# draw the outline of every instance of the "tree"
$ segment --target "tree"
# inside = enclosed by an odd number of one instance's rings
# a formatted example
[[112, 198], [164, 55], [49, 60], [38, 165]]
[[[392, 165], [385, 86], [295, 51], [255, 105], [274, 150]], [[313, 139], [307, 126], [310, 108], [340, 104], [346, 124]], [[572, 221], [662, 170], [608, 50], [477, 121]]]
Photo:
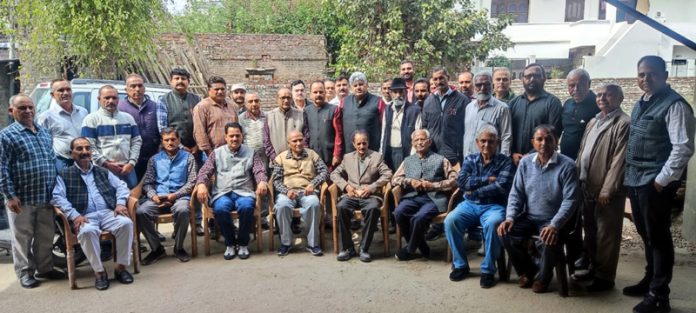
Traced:
[[510, 59], [503, 55], [496, 55], [487, 59], [486, 64], [487, 67], [495, 68], [504, 67], [510, 69], [512, 63]]
[[166, 16], [162, 0], [95, 0], [61, 1], [23, 0], [3, 2], [0, 9], [7, 20], [11, 16], [5, 34], [15, 35], [23, 64], [30, 66], [33, 72], [49, 77], [54, 77], [59, 71], [61, 64], [71, 63], [85, 75], [102, 78], [115, 78], [135, 62], [147, 59], [154, 50], [153, 40]]
[[430, 67], [442, 64], [458, 69], [466, 68], [474, 60], [485, 60], [489, 52], [496, 49], [505, 49], [511, 46], [511, 41], [500, 32], [512, 22], [508, 16], [494, 21], [489, 20], [485, 10], [476, 11], [467, 0], [422, 0], [418, 1], [398, 0], [393, 1], [377, 0], [322, 0], [328, 41], [339, 43], [333, 57], [336, 71], [347, 71], [360, 70], [369, 75], [383, 75], [397, 70], [401, 59], [410, 59], [414, 61], [421, 76]]

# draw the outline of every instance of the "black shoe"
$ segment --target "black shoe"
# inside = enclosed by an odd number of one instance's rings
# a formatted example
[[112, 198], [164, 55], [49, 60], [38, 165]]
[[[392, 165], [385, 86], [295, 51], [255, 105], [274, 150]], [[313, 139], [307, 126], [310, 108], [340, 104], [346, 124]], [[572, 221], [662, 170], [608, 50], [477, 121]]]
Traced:
[[357, 255], [357, 253], [354, 248], [351, 248], [347, 249], [340, 251], [337, 257], [337, 260], [340, 261], [347, 261], [351, 259], [353, 257]]
[[650, 283], [649, 278], [645, 277], [640, 281], [640, 282], [634, 285], [628, 286], [623, 289], [623, 294], [627, 296], [642, 297], [643, 297], [648, 294], [649, 290], [649, 287]]
[[480, 283], [480, 287], [486, 289], [490, 288], [494, 286], [495, 286], [496, 282], [494, 274], [485, 273], [481, 273]]
[[397, 252], [395, 256], [397, 260], [402, 261], [407, 261], [412, 260], [417, 258], [417, 256], [416, 255], [409, 252], [408, 251], [406, 247], [402, 248]]
[[200, 225], [196, 225], [195, 232], [197, 236], [203, 236], [204, 234], [204, 230], [202, 226]]
[[30, 275], [26, 274], [20, 277], [20, 283], [23, 288], [31, 289], [32, 288], [38, 287], [41, 283], [35, 279]]
[[361, 261], [365, 263], [368, 263], [372, 261], [371, 255], [366, 251], [362, 250], [359, 255], [360, 262]]
[[108, 277], [108, 273], [104, 272], [95, 278], [95, 288], [98, 290], [104, 290], [108, 289], [110, 285]]
[[321, 248], [318, 246], [310, 247], [312, 246], [307, 246], [306, 249], [309, 252], [314, 256], [323, 256], [323, 252]]
[[126, 270], [119, 271], [115, 270], [114, 274], [117, 281], [118, 281], [123, 284], [129, 284], [133, 283], [134, 280], [132, 275]]
[[155, 263], [159, 260], [166, 256], [166, 252], [164, 248], [165, 247], [160, 246], [157, 250], [154, 250], [145, 257], [142, 261], [142, 265], [146, 266]]
[[166, 241], [166, 237], [162, 234], [159, 232], [157, 232], [157, 235], [160, 242], [162, 242]]
[[65, 279], [66, 277], [65, 273], [64, 272], [53, 269], [52, 270], [46, 273], [40, 274], [42, 273], [35, 273], [34, 275], [34, 279], [38, 281], [57, 280]]
[[178, 249], [180, 250], [175, 251], [175, 255], [178, 260], [183, 263], [190, 261], [191, 258], [190, 257], [188, 253], [183, 249]]
[[433, 241], [441, 237], [443, 233], [443, 231], [438, 227], [432, 226], [428, 231], [425, 236], [425, 240], [428, 241]]
[[291, 223], [291, 230], [293, 234], [298, 234], [302, 233], [302, 228], [300, 224], [300, 220], [298, 219], [293, 219]]
[[460, 281], [466, 278], [470, 272], [470, 268], [467, 266], [468, 267], [460, 268], [453, 268], [450, 274], [449, 275], [449, 279], [452, 281]]
[[287, 245], [281, 245], [278, 250], [277, 253], [278, 256], [284, 256], [288, 255], [292, 247], [293, 246]]
[[643, 301], [641, 302], [633, 308], [633, 313], [663, 313], [670, 312], [671, 308], [667, 297], [659, 297], [651, 294], [644, 297]]
[[605, 279], [595, 278], [591, 285], [587, 286], [586, 290], [591, 293], [602, 292], [607, 291], [613, 289], [615, 285], [613, 281], [603, 280]]

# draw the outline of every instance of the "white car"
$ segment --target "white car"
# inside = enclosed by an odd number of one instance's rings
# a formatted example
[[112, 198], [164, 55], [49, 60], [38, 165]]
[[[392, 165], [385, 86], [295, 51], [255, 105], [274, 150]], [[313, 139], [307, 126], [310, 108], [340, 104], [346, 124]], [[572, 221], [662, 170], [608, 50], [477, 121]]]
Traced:
[[[73, 99], [73, 104], [86, 108], [90, 113], [95, 111], [100, 107], [97, 98], [99, 89], [105, 85], [113, 85], [118, 91], [120, 99], [125, 99], [127, 95], [125, 89], [125, 81], [109, 80], [87, 79], [73, 79], [71, 84]], [[53, 100], [50, 94], [50, 86], [48, 86], [49, 92], [37, 89], [46, 89], [46, 83], [39, 83], [31, 95], [40, 94], [42, 95], [35, 101], [36, 105], [36, 115], [48, 109]], [[167, 93], [171, 90], [169, 86], [163, 85], [145, 83], [145, 94], [153, 101], [158, 102], [160, 97]]]

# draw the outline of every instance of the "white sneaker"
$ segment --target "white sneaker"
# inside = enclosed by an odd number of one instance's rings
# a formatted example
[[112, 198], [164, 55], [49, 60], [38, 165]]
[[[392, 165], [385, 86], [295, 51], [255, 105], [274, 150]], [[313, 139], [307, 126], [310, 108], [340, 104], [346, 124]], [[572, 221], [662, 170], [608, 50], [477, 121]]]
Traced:
[[229, 260], [233, 259], [236, 255], [235, 247], [233, 246], [227, 246], [225, 252], [223, 256], [225, 260]]
[[248, 246], [240, 246], [239, 249], [238, 254], [241, 260], [242, 259], [248, 259], [250, 255], [248, 248]]

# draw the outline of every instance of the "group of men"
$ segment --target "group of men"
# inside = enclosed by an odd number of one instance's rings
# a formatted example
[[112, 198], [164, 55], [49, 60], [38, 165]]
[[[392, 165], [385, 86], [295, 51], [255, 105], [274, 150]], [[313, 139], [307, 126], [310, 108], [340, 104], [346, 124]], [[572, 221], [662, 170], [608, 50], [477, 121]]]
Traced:
[[[97, 289], [108, 289], [108, 279], [99, 259], [98, 229], [111, 230], [117, 238], [116, 279], [127, 284], [134, 281], [128, 270], [134, 218], [153, 250], [142, 262], [150, 265], [166, 255], [154, 224], [156, 215], [166, 210], [175, 214], [175, 256], [184, 263], [190, 259], [183, 246], [191, 214], [197, 214], [196, 233], [200, 233], [200, 212], [188, 206], [191, 197], [213, 208], [215, 221], [225, 240], [224, 259], [247, 259], [257, 200], [267, 204], [269, 190], [274, 190], [275, 206], [261, 205], [264, 229], [271, 213], [277, 221], [281, 243], [277, 255], [286, 256], [292, 249], [292, 235], [302, 230], [292, 211], [298, 206], [307, 232], [307, 251], [322, 256], [319, 233], [324, 207], [318, 195], [322, 184], [333, 182], [342, 193], [337, 205], [341, 247], [337, 260], [344, 261], [358, 255], [361, 261], [370, 262], [369, 248], [380, 217], [383, 187], [389, 182], [403, 191], [393, 212], [393, 222], [408, 242], [395, 253], [398, 261], [430, 256], [427, 241], [444, 230], [454, 257], [451, 281], [463, 280], [470, 272], [464, 239], [484, 240], [481, 287], [495, 286], [495, 261], [505, 247], [520, 278], [519, 285], [541, 293], [547, 290], [555, 260], [563, 244], [578, 246], [576, 258], [590, 260], [587, 272], [576, 279], [593, 279], [588, 291], [613, 289], [620, 246], [624, 198], [630, 197], [634, 221], [645, 244], [647, 265], [644, 280], [623, 290], [625, 294], [645, 296], [635, 311], [668, 310], [669, 285], [674, 256], [670, 233], [670, 213], [659, 205], [673, 195], [693, 149], [693, 112], [687, 101], [668, 86], [665, 62], [657, 56], [647, 56], [638, 61], [638, 85], [645, 93], [636, 104], [630, 117], [620, 109], [624, 94], [617, 84], [604, 84], [592, 93], [590, 75], [583, 69], [572, 70], [566, 79], [570, 98], [564, 103], [544, 89], [546, 74], [541, 64], [528, 64], [521, 77], [525, 92], [517, 96], [510, 88], [509, 70], [458, 74], [459, 88], [450, 85], [447, 68], [433, 67], [429, 79], [415, 78], [414, 62], [402, 61], [398, 78], [382, 81], [380, 96], [369, 93], [367, 77], [361, 72], [322, 81], [296, 81], [276, 93], [277, 108], [262, 113], [259, 95], [233, 84], [230, 102], [226, 80], [215, 75], [207, 80], [208, 97], [202, 99], [188, 90], [191, 74], [180, 68], [170, 72], [172, 91], [155, 102], [146, 96], [142, 77], [134, 73], [126, 78], [127, 99], [120, 100], [113, 85], [99, 89], [100, 110], [90, 113], [73, 104], [69, 81], [59, 79], [51, 83], [53, 103], [35, 122], [32, 100], [22, 94], [11, 98], [10, 111], [17, 121], [0, 133], [2, 142], [0, 190], [5, 198], [14, 235], [15, 269], [23, 287], [35, 287], [38, 279], [62, 277], [50, 265], [48, 223], [53, 221], [53, 204], [68, 216], [95, 272]], [[135, 217], [130, 217], [124, 206], [129, 190], [141, 181], [144, 195]], [[449, 197], [457, 186], [464, 200], [448, 214], [443, 225], [429, 225], [434, 217], [448, 210]], [[352, 241], [354, 210], [361, 210], [364, 223], [358, 251]], [[529, 255], [530, 240], [542, 256], [538, 267]], [[230, 217], [231, 210], [239, 214], [239, 230]], [[586, 236], [578, 236], [582, 224]]]

